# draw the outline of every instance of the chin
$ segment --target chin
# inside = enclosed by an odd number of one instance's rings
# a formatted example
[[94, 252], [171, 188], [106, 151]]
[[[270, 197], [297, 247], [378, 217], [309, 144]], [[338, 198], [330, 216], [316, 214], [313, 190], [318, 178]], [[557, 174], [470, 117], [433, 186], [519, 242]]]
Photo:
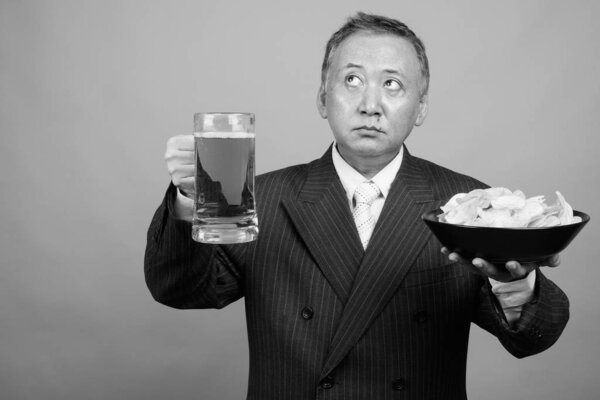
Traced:
[[374, 140], [367, 140], [369, 141], [362, 140], [361, 143], [358, 143], [350, 147], [351, 152], [362, 157], [376, 157], [387, 152], [386, 147], [381, 145], [381, 144]]

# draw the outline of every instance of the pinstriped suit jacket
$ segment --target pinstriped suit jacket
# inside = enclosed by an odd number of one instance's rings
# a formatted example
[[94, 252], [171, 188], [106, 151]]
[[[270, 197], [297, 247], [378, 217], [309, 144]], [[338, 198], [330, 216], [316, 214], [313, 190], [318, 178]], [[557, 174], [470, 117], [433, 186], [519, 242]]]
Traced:
[[419, 218], [422, 213], [440, 206], [456, 193], [484, 186], [481, 182], [412, 156], [406, 150], [401, 168], [392, 186], [367, 250], [363, 251], [346, 199], [328, 150], [320, 160], [258, 176], [256, 189], [260, 231], [258, 240], [248, 244], [225, 246], [205, 245], [192, 242], [189, 223], [172, 219], [171, 209], [176, 189], [171, 185], [149, 228], [145, 262], [146, 283], [157, 301], [176, 308], [221, 308], [241, 297], [245, 298], [250, 357], [250, 370], [247, 398], [252, 400], [365, 399], [466, 399], [465, 380], [469, 329], [472, 321], [495, 335], [506, 349], [518, 358], [534, 354], [551, 346], [560, 335], [568, 319], [568, 300], [564, 293], [542, 274], [538, 273], [534, 301], [525, 306], [516, 327], [509, 328], [485, 279], [449, 262], [440, 252], [440, 245]]

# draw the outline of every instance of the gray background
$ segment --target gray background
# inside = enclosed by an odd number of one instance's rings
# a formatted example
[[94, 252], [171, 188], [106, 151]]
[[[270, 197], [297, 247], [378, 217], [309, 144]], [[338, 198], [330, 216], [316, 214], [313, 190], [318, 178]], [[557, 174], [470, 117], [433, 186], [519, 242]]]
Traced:
[[1, 181], [0, 392], [1, 399], [241, 399], [245, 396], [248, 362], [242, 301], [220, 311], [179, 311], [156, 304], [146, 289], [142, 271], [146, 229], [169, 181], [162, 157], [168, 136], [191, 132], [193, 112], [231, 110], [257, 113], [257, 170], [263, 172], [320, 157], [332, 139], [327, 125], [314, 108], [323, 50], [327, 38], [352, 12], [363, 10], [390, 15], [408, 23], [426, 43], [431, 65], [431, 104], [428, 120], [407, 140], [411, 152], [495, 185], [522, 189], [529, 195], [563, 193], [575, 208], [591, 213], [594, 219], [564, 253], [562, 267], [546, 272], [571, 298], [572, 318], [558, 344], [541, 355], [521, 360], [514, 359], [488, 334], [473, 326], [469, 355], [468, 392], [472, 399], [592, 399], [600, 396], [600, 311], [597, 290], [600, 278], [598, 235], [599, 106], [599, 2], [529, 1], [369, 1], [295, 2], [139, 1], [0, 1], [0, 177]]

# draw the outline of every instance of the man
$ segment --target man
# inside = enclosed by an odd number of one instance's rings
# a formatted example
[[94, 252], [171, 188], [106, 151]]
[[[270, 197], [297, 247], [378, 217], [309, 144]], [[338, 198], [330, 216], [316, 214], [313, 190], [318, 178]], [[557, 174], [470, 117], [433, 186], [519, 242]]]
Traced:
[[[470, 323], [474, 322], [498, 337], [503, 346], [517, 358], [537, 353], [554, 344], [568, 320], [568, 301], [564, 293], [541, 273], [537, 266], [509, 262], [501, 269], [481, 259], [465, 260], [443, 249], [420, 220], [420, 214], [444, 204], [453, 194], [486, 186], [480, 182], [411, 155], [403, 145], [413, 127], [422, 124], [427, 114], [429, 69], [423, 44], [406, 25], [392, 19], [359, 13], [331, 37], [326, 49], [317, 104], [321, 116], [327, 119], [336, 141], [319, 160], [258, 176], [256, 188], [260, 231], [258, 240], [247, 244], [222, 246], [194, 243], [190, 236], [191, 201], [184, 196], [193, 190], [193, 141], [190, 135], [170, 138], [165, 158], [173, 181], [149, 228], [145, 267], [147, 285], [156, 300], [176, 308], [221, 308], [243, 296], [245, 300], [250, 352], [248, 399], [465, 399], [466, 358]], [[550, 266], [558, 265], [558, 257], [547, 261]]]

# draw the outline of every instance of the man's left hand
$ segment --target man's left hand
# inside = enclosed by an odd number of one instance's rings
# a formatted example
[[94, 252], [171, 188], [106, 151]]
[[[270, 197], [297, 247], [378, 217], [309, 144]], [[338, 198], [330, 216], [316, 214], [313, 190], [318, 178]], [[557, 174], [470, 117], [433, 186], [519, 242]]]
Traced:
[[471, 271], [500, 282], [507, 282], [525, 278], [530, 272], [542, 266], [555, 267], [559, 266], [560, 262], [560, 255], [556, 254], [538, 263], [528, 263], [522, 264], [517, 261], [513, 260], [507, 262], [503, 265], [496, 265], [478, 257], [471, 260], [465, 259], [455, 252], [450, 252], [446, 247], [442, 247], [442, 253], [448, 256], [448, 259], [453, 262], [457, 262], [469, 268]]

